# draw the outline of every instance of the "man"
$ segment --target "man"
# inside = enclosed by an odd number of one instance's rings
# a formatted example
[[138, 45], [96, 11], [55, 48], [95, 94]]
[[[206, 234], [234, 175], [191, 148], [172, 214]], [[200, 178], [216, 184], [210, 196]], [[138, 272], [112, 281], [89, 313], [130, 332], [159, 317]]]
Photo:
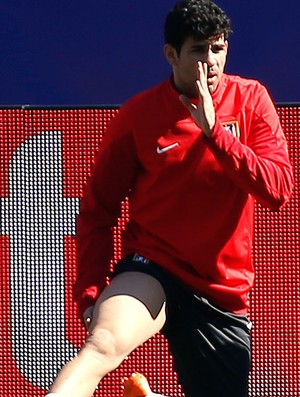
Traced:
[[[129, 100], [111, 123], [102, 144], [82, 202], [78, 223], [78, 276], [75, 288], [75, 297], [89, 333], [88, 339], [76, 358], [62, 369], [49, 391], [57, 396], [89, 397], [101, 379], [120, 364], [134, 349], [161, 330], [167, 338], [179, 379], [186, 397], [241, 397], [247, 395], [247, 380], [250, 364], [250, 322], [247, 317], [250, 290], [253, 284], [254, 274], [251, 257], [254, 199], [276, 210], [285, 203], [291, 193], [293, 181], [286, 144], [275, 109], [264, 87], [258, 82], [224, 74], [228, 48], [228, 36], [231, 30], [230, 20], [218, 6], [207, 0], [186, 0], [177, 4], [166, 17], [164, 53], [174, 72], [169, 80]], [[110, 284], [105, 286], [113, 250], [112, 228], [120, 214], [120, 202], [129, 195], [130, 218], [123, 237], [124, 257], [116, 266]]]

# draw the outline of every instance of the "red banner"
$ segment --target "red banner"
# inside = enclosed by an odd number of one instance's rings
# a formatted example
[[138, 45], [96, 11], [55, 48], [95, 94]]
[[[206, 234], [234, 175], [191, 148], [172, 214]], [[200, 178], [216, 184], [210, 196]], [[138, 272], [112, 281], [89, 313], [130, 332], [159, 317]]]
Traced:
[[[0, 397], [15, 396], [42, 396], [62, 365], [76, 354], [85, 337], [85, 332], [77, 317], [71, 294], [75, 271], [74, 239], [75, 231], [75, 221], [84, 184], [89, 174], [94, 156], [99, 146], [107, 124], [118, 109], [100, 108], [40, 108], [0, 109], [0, 261], [2, 270], [0, 307], [1, 313], [0, 342], [1, 355], [0, 368]], [[251, 397], [300, 397], [299, 352], [300, 341], [299, 324], [299, 202], [298, 179], [299, 173], [300, 109], [296, 107], [279, 107], [278, 111], [289, 143], [291, 158], [295, 167], [296, 186], [293, 197], [280, 213], [273, 213], [257, 205], [256, 213], [256, 236], [253, 252], [257, 273], [256, 286], [252, 294], [253, 346], [253, 368], [250, 376], [249, 387]], [[134, 352], [120, 368], [104, 380], [95, 395], [117, 397], [121, 395], [121, 378], [135, 371], [143, 372], [148, 378], [153, 389], [174, 397], [182, 394], [172, 367], [172, 359], [167, 352], [167, 342], [159, 335]], [[119, 258], [121, 245], [120, 234], [124, 220], [121, 219], [115, 233], [116, 247], [115, 258]], [[124, 217], [126, 217], [126, 203], [124, 203]]]

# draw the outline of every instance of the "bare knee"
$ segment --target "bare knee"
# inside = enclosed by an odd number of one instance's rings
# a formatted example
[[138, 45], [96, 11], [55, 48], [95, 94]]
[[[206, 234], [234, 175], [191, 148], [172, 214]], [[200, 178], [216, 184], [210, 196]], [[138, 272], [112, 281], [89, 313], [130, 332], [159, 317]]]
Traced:
[[87, 351], [91, 359], [98, 361], [101, 366], [109, 367], [109, 371], [117, 368], [124, 359], [128, 353], [121, 345], [117, 340], [116, 336], [111, 332], [105, 329], [96, 329], [98, 330], [93, 332], [88, 336], [83, 350]]

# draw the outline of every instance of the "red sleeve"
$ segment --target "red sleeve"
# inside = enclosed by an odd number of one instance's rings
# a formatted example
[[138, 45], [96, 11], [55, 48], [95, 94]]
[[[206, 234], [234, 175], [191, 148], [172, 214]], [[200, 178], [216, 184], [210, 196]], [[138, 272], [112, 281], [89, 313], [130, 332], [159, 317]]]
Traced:
[[110, 264], [113, 253], [113, 228], [116, 224], [120, 214], [121, 202], [125, 199], [134, 180], [137, 164], [133, 138], [130, 132], [129, 123], [125, 116], [126, 112], [121, 111], [112, 122], [101, 144], [93, 169], [92, 174], [88, 181], [81, 203], [77, 224], [77, 277], [74, 289], [74, 298], [78, 305], [78, 310], [81, 316], [85, 309], [94, 303], [101, 291], [105, 287], [110, 268]]
[[206, 143], [213, 153], [227, 174], [242, 188], [254, 197], [261, 203], [272, 209], [277, 209], [284, 204], [291, 194], [293, 183], [293, 179], [292, 168], [289, 160], [286, 140], [283, 133], [276, 110], [266, 90], [263, 86], [259, 86], [258, 91], [256, 96], [257, 100], [253, 107], [254, 111], [244, 115], [249, 128], [246, 144], [241, 143], [239, 139], [227, 132], [218, 119], [213, 132], [209, 138], [204, 137]]

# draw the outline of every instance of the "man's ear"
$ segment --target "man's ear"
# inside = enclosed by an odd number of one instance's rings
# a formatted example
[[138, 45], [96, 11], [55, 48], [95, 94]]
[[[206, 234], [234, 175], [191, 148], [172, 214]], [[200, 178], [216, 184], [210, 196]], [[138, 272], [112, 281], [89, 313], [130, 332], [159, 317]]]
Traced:
[[174, 47], [173, 47], [169, 44], [165, 44], [163, 50], [165, 56], [167, 60], [170, 64], [170, 65], [175, 66], [177, 63], [178, 57], [177, 52]]
[[229, 46], [229, 44], [228, 40], [225, 40], [226, 52], [228, 52]]

